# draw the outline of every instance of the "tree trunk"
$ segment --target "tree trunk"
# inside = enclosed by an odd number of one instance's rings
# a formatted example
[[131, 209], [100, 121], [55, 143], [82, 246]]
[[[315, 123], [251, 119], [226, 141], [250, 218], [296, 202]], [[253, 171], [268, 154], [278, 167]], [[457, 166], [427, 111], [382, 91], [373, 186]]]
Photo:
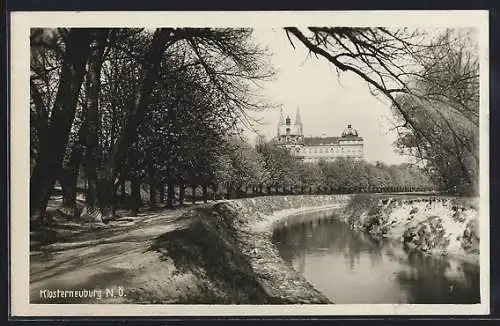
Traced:
[[79, 217], [79, 213], [77, 209], [76, 201], [77, 189], [77, 182], [79, 166], [74, 167], [72, 163], [67, 169], [61, 169], [59, 180], [62, 188], [63, 194], [63, 201], [62, 205], [59, 209], [62, 213], [70, 217], [75, 219]]
[[208, 185], [204, 184], [202, 186], [203, 195], [203, 199], [204, 203], [207, 203], [208, 199], [207, 194], [207, 186]]
[[213, 194], [213, 200], [215, 201], [217, 200], [218, 192], [218, 186], [217, 184], [213, 184], [212, 186]]
[[175, 193], [174, 184], [173, 182], [169, 180], [167, 183], [167, 207], [169, 208], [173, 208], [173, 205]]
[[78, 216], [76, 201], [76, 180], [77, 176], [74, 176], [70, 168], [66, 169], [61, 169], [60, 177], [58, 178], [61, 184], [63, 200], [62, 205], [57, 209], [62, 213], [68, 217], [73, 218], [77, 218]]
[[149, 161], [147, 170], [149, 179], [149, 203], [151, 208], [156, 208], [157, 201], [157, 195], [156, 190], [157, 186], [155, 176], [155, 172], [153, 164], [151, 163], [151, 159], [150, 155], [147, 155], [145, 159]]
[[160, 198], [159, 199], [160, 203], [164, 203], [165, 199], [165, 186], [162, 182], [162, 184], [160, 184], [159, 189], [159, 194]]
[[[165, 51], [167, 41], [171, 38], [170, 34], [175, 31], [171, 29], [157, 29], [154, 35], [149, 49], [144, 58], [144, 63], [142, 71], [142, 81], [139, 88], [130, 100], [127, 106], [127, 113], [125, 126], [120, 136], [113, 146], [100, 174], [103, 177], [99, 181], [99, 188], [103, 191], [110, 191], [109, 185], [113, 183], [125, 160], [128, 148], [136, 140], [138, 127], [142, 124], [153, 85], [156, 79], [163, 53]], [[102, 192], [103, 207], [108, 206], [110, 203], [105, 201], [110, 198]]]
[[126, 201], [126, 183], [125, 178], [122, 178], [121, 181], [121, 185], [120, 187], [121, 191], [120, 195], [121, 193], [122, 206]]
[[192, 203], [195, 204], [196, 202], [196, 189], [197, 185], [191, 185], [192, 191]]
[[55, 181], [57, 174], [60, 170], [67, 145], [70, 131], [74, 119], [76, 106], [85, 71], [85, 67], [90, 51], [90, 29], [85, 29], [74, 28], [69, 31], [68, 38], [65, 48], [64, 58], [57, 92], [50, 118], [50, 123], [46, 133], [40, 137], [40, 149], [39, 156], [32, 173], [30, 180], [30, 216], [38, 214], [40, 219], [42, 219], [46, 209], [49, 193]]
[[87, 129], [85, 170], [88, 183], [85, 212], [83, 218], [89, 221], [98, 222], [102, 222], [102, 217], [105, 213], [102, 206], [106, 203], [105, 199], [97, 196], [101, 193], [105, 196], [107, 195], [104, 189], [98, 190], [99, 177], [97, 171], [98, 161], [100, 163], [98, 139], [100, 131], [99, 102], [99, 97], [101, 86], [101, 72], [104, 49], [108, 34], [108, 29], [99, 29], [95, 31], [96, 45], [92, 50], [89, 60], [87, 82]]
[[[49, 124], [49, 109], [43, 100], [40, 92], [37, 87], [36, 83], [30, 77], [30, 91], [31, 99], [35, 105], [37, 113], [39, 113], [38, 119], [30, 121], [31, 126], [36, 128], [38, 134], [41, 137], [46, 134]], [[31, 157], [35, 162], [38, 161], [38, 153], [35, 151], [31, 153]]]
[[183, 184], [182, 183], [179, 187], [179, 202], [181, 206], [184, 202], [185, 196], [185, 185]]
[[76, 202], [77, 188], [77, 181], [83, 156], [81, 144], [84, 143], [87, 132], [87, 125], [85, 120], [78, 131], [78, 138], [71, 151], [67, 168], [62, 167], [61, 170], [59, 179], [63, 192], [63, 203], [61, 208], [60, 206], [60, 211], [64, 214], [75, 219], [79, 217], [80, 213], [77, 208]]
[[119, 183], [120, 182], [118, 182], [113, 185], [113, 192], [111, 198], [110, 197], [111, 203], [111, 217], [113, 217], [113, 218], [117, 216], [116, 214], [117, 200], [117, 194]]
[[140, 192], [140, 184], [139, 180], [135, 177], [133, 177], [131, 181], [131, 211], [133, 216], [137, 215], [139, 211], [139, 209], [142, 205], [142, 200]]
[[151, 208], [155, 208], [156, 206], [156, 186], [150, 179], [149, 188], [149, 203]]

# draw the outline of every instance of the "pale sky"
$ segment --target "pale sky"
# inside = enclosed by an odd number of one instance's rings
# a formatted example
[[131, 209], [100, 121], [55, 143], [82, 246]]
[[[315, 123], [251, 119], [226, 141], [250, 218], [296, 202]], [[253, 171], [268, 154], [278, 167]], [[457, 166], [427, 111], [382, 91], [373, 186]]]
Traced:
[[[284, 115], [290, 115], [293, 124], [297, 107], [299, 107], [305, 136], [319, 136], [323, 133], [329, 136], [339, 136], [349, 122], [358, 131], [359, 135], [364, 138], [364, 154], [367, 161], [374, 162], [378, 160], [391, 164], [396, 164], [408, 161], [407, 157], [397, 154], [393, 149], [392, 144], [396, 138], [395, 132], [390, 130], [393, 125], [389, 120], [391, 115], [389, 102], [381, 96], [376, 98], [369, 92], [367, 84], [359, 77], [351, 73], [341, 73], [339, 78], [333, 66], [324, 59], [313, 56], [308, 57], [307, 52], [299, 42], [295, 40], [296, 50], [291, 46], [283, 29], [254, 29], [254, 37], [256, 42], [266, 47], [273, 53], [271, 64], [279, 71], [274, 81], [263, 84], [265, 96], [272, 102], [283, 105]], [[269, 139], [276, 136], [276, 126], [279, 119], [280, 110], [277, 108], [255, 114], [257, 118], [262, 119], [263, 125], [259, 126], [259, 132]], [[256, 135], [248, 133], [248, 137], [253, 140]]]

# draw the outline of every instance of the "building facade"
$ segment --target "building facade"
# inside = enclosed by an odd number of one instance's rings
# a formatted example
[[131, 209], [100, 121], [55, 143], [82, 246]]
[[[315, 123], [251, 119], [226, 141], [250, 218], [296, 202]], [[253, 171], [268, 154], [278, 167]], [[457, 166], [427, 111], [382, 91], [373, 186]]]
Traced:
[[283, 118], [283, 113], [281, 110], [280, 120], [277, 127], [277, 142], [290, 150], [292, 154], [301, 157], [306, 162], [314, 163], [321, 160], [328, 161], [332, 161], [340, 157], [356, 159], [356, 160], [363, 159], [363, 153], [364, 147], [363, 138], [359, 136], [358, 131], [348, 124], [344, 131], [338, 136], [331, 136], [323, 135], [316, 137], [304, 137], [303, 126], [300, 115], [299, 109], [297, 109], [296, 117], [293, 125], [289, 116]]

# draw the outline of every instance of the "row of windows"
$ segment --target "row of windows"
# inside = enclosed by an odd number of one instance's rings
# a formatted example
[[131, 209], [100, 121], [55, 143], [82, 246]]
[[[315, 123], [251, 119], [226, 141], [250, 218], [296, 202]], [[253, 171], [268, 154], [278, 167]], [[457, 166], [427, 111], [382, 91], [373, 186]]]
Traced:
[[304, 153], [335, 153], [341, 151], [339, 152], [346, 153], [360, 153], [362, 149], [360, 148], [349, 148], [339, 147], [341, 148], [336, 147], [332, 147], [328, 148], [324, 147], [307, 147], [302, 149], [303, 154]]
[[[326, 161], [333, 161], [337, 158], [335, 157], [310, 157], [308, 158], [304, 158], [304, 162], [317, 162], [321, 160]], [[359, 156], [346, 156], [344, 157], [348, 157], [356, 159], [361, 159], [362, 157], [358, 155]]]
[[351, 154], [338, 155], [330, 156], [302, 156], [303, 158], [308, 159], [326, 159], [326, 160], [330, 159], [334, 159], [340, 157], [359, 157], [363, 155], [360, 153], [353, 153]]
[[360, 157], [363, 155], [360, 153], [353, 153], [351, 154], [340, 154], [324, 156], [316, 156], [302, 155], [301, 157], [305, 158], [306, 159], [333, 159], [341, 157]]
[[340, 140], [340, 143], [347, 144], [361, 144], [361, 141], [355, 140]]
[[289, 135], [291, 136], [283, 136], [279, 138], [279, 140], [287, 142], [294, 140], [300, 139], [303, 137], [301, 136]]

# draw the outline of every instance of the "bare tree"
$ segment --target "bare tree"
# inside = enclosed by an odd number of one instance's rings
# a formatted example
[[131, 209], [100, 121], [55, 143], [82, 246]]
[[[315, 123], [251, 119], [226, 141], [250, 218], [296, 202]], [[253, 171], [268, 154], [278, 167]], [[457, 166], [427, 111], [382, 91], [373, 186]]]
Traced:
[[[34, 216], [38, 210], [43, 215], [47, 204], [48, 196], [57, 176], [60, 171], [62, 162], [68, 141], [70, 130], [74, 117], [78, 98], [85, 71], [85, 67], [90, 51], [90, 31], [87, 29], [72, 29], [68, 32], [67, 41], [65, 45], [64, 54], [58, 88], [50, 115], [50, 119], [45, 132], [40, 138], [39, 150], [39, 155], [30, 180], [30, 215]], [[40, 217], [43, 222], [42, 216]]]
[[101, 86], [101, 72], [104, 53], [109, 33], [108, 29], [98, 29], [93, 31], [95, 42], [93, 45], [89, 60], [88, 67], [87, 81], [88, 81], [86, 105], [86, 120], [87, 130], [86, 137], [84, 142], [86, 146], [85, 165], [85, 172], [87, 180], [86, 209], [85, 214], [94, 220], [101, 221], [100, 216], [94, 212], [98, 212], [97, 205], [97, 189], [98, 175], [97, 175], [99, 159], [98, 137], [100, 126], [99, 111], [99, 97]]
[[[466, 184], [473, 183], [476, 168], [468, 164], [469, 156], [478, 166], [477, 145], [477, 132], [479, 113], [479, 84], [477, 55], [474, 59], [475, 46], [470, 41], [467, 46], [458, 39], [465, 34], [469, 41], [475, 37], [472, 30], [453, 30], [425, 31], [376, 27], [369, 28], [333, 27], [310, 27], [303, 30], [293, 27], [286, 27], [285, 31], [294, 49], [293, 36], [314, 55], [328, 60], [339, 71], [354, 73], [367, 82], [370, 90], [375, 96], [381, 94], [390, 100], [396, 115], [401, 123], [395, 128], [400, 132], [406, 134], [406, 145], [413, 144], [414, 154], [421, 159], [430, 159], [430, 148], [438, 147], [436, 132], [446, 133], [451, 145], [442, 145], [445, 153], [455, 158]], [[414, 136], [412, 141], [408, 141], [408, 132]], [[429, 123], [435, 125], [431, 129]], [[400, 147], [405, 142], [399, 142]]]
[[127, 113], [126, 123], [122, 133], [113, 146], [111, 151], [101, 171], [101, 177], [97, 185], [97, 192], [100, 199], [99, 204], [101, 213], [106, 215], [110, 213], [112, 203], [115, 190], [115, 181], [118, 173], [121, 169], [128, 149], [132, 143], [136, 140], [138, 127], [141, 123], [145, 113], [152, 88], [156, 80], [162, 56], [168, 44], [175, 41], [172, 36], [174, 30], [166, 28], [156, 30], [147, 53], [144, 58], [143, 66], [143, 70], [141, 74], [141, 83], [139, 88], [130, 100], [126, 109]]
[[441, 36], [447, 39], [448, 45], [429, 51], [432, 58], [423, 68], [420, 75], [424, 77], [415, 81], [415, 91], [411, 94], [404, 94], [397, 97], [398, 102], [408, 115], [412, 117], [419, 131], [418, 133], [410, 129], [402, 129], [397, 144], [401, 151], [424, 161], [438, 180], [447, 190], [459, 192], [463, 194], [477, 194], [479, 163], [479, 67], [478, 58], [466, 34], [449, 32]]

